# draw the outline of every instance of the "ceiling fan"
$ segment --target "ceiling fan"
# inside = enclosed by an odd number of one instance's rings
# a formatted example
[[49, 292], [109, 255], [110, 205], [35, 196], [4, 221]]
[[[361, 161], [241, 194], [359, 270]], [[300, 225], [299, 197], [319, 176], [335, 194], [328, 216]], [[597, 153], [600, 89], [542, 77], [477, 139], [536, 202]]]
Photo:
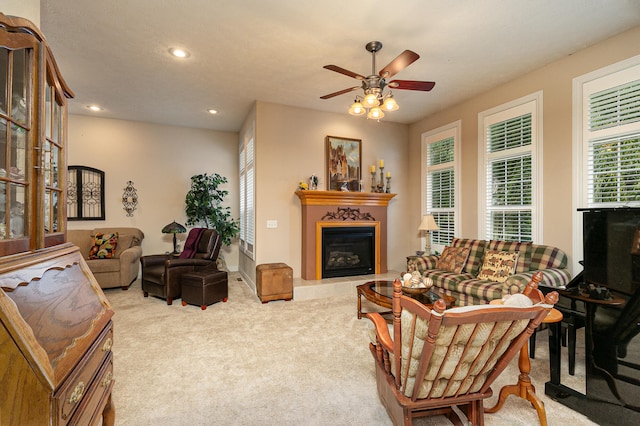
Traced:
[[367, 117], [377, 119], [384, 117], [383, 110], [393, 111], [399, 108], [391, 93], [383, 93], [385, 87], [404, 90], [430, 91], [435, 86], [435, 82], [406, 80], [393, 80], [387, 83], [387, 79], [392, 77], [418, 59], [419, 55], [413, 51], [405, 50], [376, 74], [376, 53], [382, 49], [382, 43], [378, 41], [371, 41], [364, 46], [372, 55], [372, 74], [366, 77], [335, 65], [327, 65], [323, 68], [343, 74], [363, 82], [360, 86], [356, 86], [322, 96], [321, 99], [327, 99], [357, 90], [362, 88], [365, 96], [361, 99], [359, 95], [349, 109], [349, 113], [353, 115], [364, 115], [368, 110]]

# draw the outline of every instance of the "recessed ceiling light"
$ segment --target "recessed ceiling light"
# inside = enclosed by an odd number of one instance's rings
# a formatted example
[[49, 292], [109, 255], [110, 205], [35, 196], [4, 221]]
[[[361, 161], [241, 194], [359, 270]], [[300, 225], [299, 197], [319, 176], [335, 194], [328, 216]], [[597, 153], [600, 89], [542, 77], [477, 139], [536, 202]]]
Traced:
[[97, 105], [88, 105], [87, 108], [92, 111], [97, 112], [101, 111], [104, 109]]
[[207, 109], [207, 112], [213, 115], [217, 114], [218, 112], [217, 110], [213, 109]]
[[170, 48], [169, 51], [173, 56], [180, 58], [186, 58], [190, 56], [189, 52], [186, 51], [186, 50], [179, 48]]

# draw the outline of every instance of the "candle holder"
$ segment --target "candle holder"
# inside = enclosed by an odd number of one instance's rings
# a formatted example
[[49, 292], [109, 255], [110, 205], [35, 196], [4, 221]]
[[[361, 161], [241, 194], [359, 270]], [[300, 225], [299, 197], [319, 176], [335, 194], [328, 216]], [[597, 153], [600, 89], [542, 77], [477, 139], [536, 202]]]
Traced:
[[391, 191], [390, 182], [391, 178], [392, 177], [388, 176], [386, 178], [386, 188], [385, 192], [388, 193], [392, 192]]
[[376, 192], [376, 186], [377, 188], [376, 179], [376, 174], [375, 169], [371, 171], [371, 192]]
[[380, 166], [379, 168], [380, 172], [380, 185], [383, 186], [384, 186], [384, 166]]

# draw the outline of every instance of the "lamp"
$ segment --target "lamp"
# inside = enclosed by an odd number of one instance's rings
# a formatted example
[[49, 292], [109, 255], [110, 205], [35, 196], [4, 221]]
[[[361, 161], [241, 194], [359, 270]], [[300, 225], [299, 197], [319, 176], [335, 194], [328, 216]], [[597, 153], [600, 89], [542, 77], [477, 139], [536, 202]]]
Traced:
[[181, 233], [186, 233], [186, 228], [182, 225], [174, 221], [162, 228], [162, 233], [166, 233], [173, 234], [173, 250], [172, 254], [178, 254], [177, 247], [177, 241], [176, 234]]
[[418, 229], [420, 231], [425, 231], [426, 238], [425, 249], [425, 254], [430, 256], [431, 252], [430, 231], [435, 231], [440, 230], [434, 219], [433, 215], [424, 215]]
[[361, 115], [365, 114], [365, 109], [360, 101], [359, 97], [356, 97], [353, 104], [350, 106], [349, 110], [349, 114], [358, 116]]

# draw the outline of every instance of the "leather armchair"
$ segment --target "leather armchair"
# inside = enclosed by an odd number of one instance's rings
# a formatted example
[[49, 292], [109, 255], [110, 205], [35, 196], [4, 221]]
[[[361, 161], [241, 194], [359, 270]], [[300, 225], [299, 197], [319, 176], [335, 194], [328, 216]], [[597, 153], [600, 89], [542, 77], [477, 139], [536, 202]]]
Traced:
[[[173, 299], [181, 297], [181, 278], [183, 274], [207, 268], [216, 267], [216, 262], [221, 246], [221, 238], [217, 231], [210, 229], [205, 229], [197, 243], [196, 252], [192, 258], [180, 258], [165, 254], [144, 256], [140, 258], [142, 269], [142, 289], [145, 298], [150, 294], [166, 299], [168, 305], [172, 305]], [[192, 229], [190, 233], [196, 230]]]

